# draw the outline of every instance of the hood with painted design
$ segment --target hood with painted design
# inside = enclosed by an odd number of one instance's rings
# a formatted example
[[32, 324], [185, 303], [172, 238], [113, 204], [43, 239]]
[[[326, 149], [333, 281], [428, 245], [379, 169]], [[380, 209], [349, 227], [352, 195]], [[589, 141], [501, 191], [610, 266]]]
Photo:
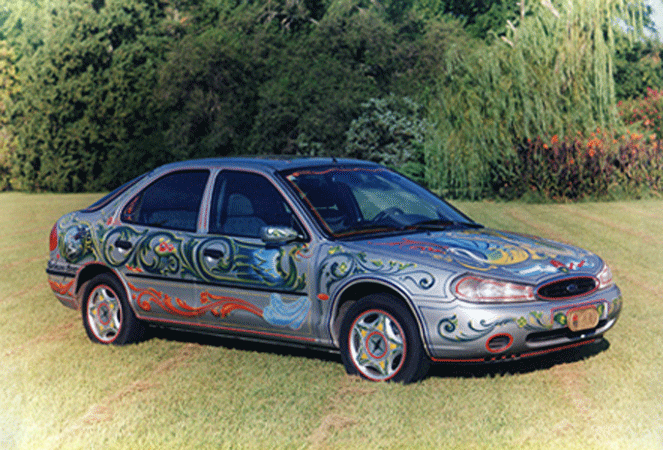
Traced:
[[388, 252], [390, 256], [397, 258], [400, 253], [403, 259], [415, 260], [420, 264], [431, 266], [451, 266], [456, 270], [465, 270], [496, 278], [503, 278], [530, 284], [538, 284], [548, 279], [557, 278], [565, 274], [586, 275], [594, 276], [602, 270], [603, 262], [599, 257], [588, 251], [572, 246], [532, 236], [485, 229], [463, 229], [455, 230], [427, 232], [365, 240], [365, 248], [368, 253]]

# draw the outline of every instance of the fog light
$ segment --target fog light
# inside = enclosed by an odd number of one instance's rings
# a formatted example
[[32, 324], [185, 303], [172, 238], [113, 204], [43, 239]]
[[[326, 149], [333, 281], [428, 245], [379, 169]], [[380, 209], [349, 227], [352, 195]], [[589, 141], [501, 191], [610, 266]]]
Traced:
[[497, 334], [488, 339], [486, 343], [486, 348], [489, 352], [493, 353], [497, 353], [505, 351], [510, 348], [513, 343], [513, 337], [508, 334]]

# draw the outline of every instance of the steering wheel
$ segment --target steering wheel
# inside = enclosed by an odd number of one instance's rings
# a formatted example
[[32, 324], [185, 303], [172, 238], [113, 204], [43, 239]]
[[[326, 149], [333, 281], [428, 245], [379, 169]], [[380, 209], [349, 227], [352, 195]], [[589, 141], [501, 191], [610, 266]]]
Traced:
[[375, 216], [372, 220], [372, 222], [379, 222], [384, 220], [393, 218], [395, 216], [404, 214], [403, 210], [398, 207], [394, 206], [382, 211]]

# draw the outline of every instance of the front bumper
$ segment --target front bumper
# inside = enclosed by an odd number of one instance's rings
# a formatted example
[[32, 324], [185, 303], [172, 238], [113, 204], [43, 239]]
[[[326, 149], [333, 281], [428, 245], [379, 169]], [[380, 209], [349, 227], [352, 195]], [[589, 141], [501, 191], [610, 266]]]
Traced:
[[[424, 338], [429, 355], [434, 362], [478, 362], [502, 360], [540, 355], [552, 351], [575, 347], [598, 339], [615, 324], [622, 308], [622, 299], [620, 289], [614, 285], [586, 296], [564, 301], [542, 301], [508, 304], [473, 304], [460, 301], [439, 305], [428, 303], [420, 305], [419, 312], [423, 324]], [[598, 323], [589, 328], [572, 331], [568, 324], [576, 312], [582, 313], [589, 310], [598, 319]]]

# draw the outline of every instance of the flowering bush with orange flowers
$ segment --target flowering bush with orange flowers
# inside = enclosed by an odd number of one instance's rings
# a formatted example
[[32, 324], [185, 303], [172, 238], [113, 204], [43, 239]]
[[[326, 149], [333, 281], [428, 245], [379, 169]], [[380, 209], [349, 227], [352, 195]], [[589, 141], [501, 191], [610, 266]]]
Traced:
[[641, 134], [631, 133], [616, 138], [610, 133], [600, 129], [586, 137], [580, 133], [562, 138], [555, 135], [549, 139], [528, 140], [518, 147], [516, 157], [511, 170], [502, 172], [494, 187], [500, 197], [562, 200], [633, 198], [660, 194], [663, 190], [663, 144], [654, 133], [646, 137]]
[[632, 130], [636, 130], [646, 135], [654, 134], [658, 140], [663, 139], [663, 90], [656, 90], [648, 87], [647, 93], [644, 97], [618, 102], [618, 113], [625, 126]]

